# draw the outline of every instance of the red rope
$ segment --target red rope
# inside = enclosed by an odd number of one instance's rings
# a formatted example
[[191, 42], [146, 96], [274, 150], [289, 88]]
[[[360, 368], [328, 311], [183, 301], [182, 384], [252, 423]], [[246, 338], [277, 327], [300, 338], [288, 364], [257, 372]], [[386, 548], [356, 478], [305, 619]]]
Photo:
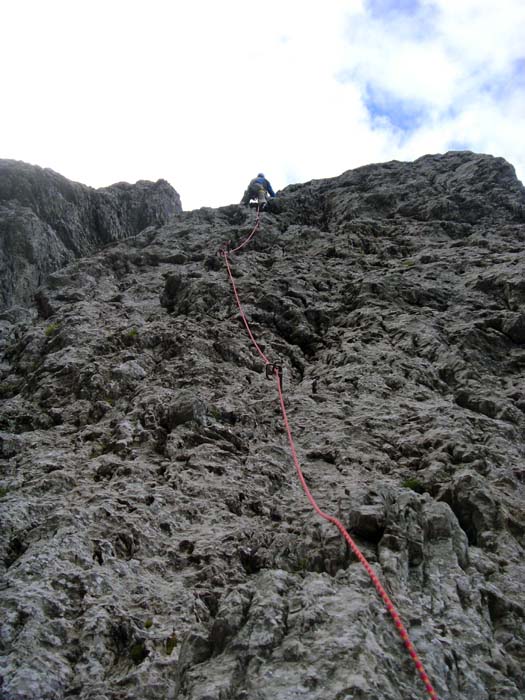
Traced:
[[[298, 459], [285, 407], [279, 370], [275, 367], [273, 371], [276, 380], [281, 410], [296, 471], [304, 492], [312, 507], [320, 517], [336, 526], [356, 557], [364, 567], [393, 620], [401, 638], [414, 664], [431, 700], [438, 700], [438, 696], [432, 685], [423, 665], [394, 605], [373, 569], [344, 526], [338, 519], [322, 511], [317, 504], [307, 485]], [[228, 252], [223, 250], [221, 254], [223, 255], [236, 301], [240, 314], [249, 336], [254, 346], [266, 365], [271, 364], [259, 346], [254, 337], [243, 309], [228, 260]], [[254, 229], [246, 240], [232, 252], [236, 251], [245, 246], [253, 236], [259, 225], [259, 212], [258, 210], [256, 224]]]
[[234, 253], [240, 250], [249, 243], [252, 238], [259, 227], [260, 223], [260, 214], [259, 203], [257, 207], [255, 226], [247, 238], [239, 245], [230, 252]]
[[437, 694], [433, 687], [421, 661], [420, 660], [396, 609], [373, 569], [343, 525], [337, 518], [326, 513], [319, 508], [306, 483], [297, 455], [285, 407], [280, 378], [277, 371], [274, 370], [283, 418], [295, 467], [301, 484], [306, 496], [316, 513], [322, 518], [336, 526], [358, 559], [366, 570], [376, 589], [383, 600], [390, 614], [408, 652], [411, 657], [431, 699], [438, 700]]
[[252, 342], [263, 361], [265, 365], [269, 365], [270, 362], [258, 344], [253, 335], [247, 319], [242, 307], [235, 283], [232, 273], [228, 258], [228, 254], [226, 251], [222, 251], [225, 262], [236, 301], [240, 314], [250, 338]]

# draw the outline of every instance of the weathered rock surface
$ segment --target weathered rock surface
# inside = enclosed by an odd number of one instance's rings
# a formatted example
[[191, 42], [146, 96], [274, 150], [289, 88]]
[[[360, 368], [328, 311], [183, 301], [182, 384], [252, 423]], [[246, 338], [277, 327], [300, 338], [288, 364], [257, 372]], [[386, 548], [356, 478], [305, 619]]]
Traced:
[[164, 179], [156, 182], [140, 181], [135, 184], [119, 183], [105, 188], [95, 189], [70, 181], [53, 171], [17, 161], [0, 159], [0, 311], [13, 306], [26, 306], [30, 304], [36, 287], [43, 283], [47, 274], [63, 266], [77, 257], [92, 253], [107, 243], [137, 234], [148, 226], [164, 224], [171, 215], [181, 211], [180, 197]]
[[[5, 318], [1, 384], [0, 453], [3, 460], [1, 554], [3, 569], [1, 630], [2, 674], [0, 697], [8, 700], [116, 699], [253, 700], [417, 700], [426, 694], [377, 594], [335, 529], [316, 518], [299, 488], [289, 454], [274, 383], [269, 382], [241, 324], [218, 247], [228, 240], [239, 241], [252, 230], [254, 212], [235, 206], [184, 213], [52, 274], [38, 295], [40, 320], [16, 324]], [[293, 186], [280, 193], [251, 244], [230, 260], [251, 328], [268, 356], [284, 365], [285, 398], [298, 453], [309, 485], [322, 508], [345, 521], [396, 603], [441, 699], [454, 700], [505, 700], [525, 697], [525, 342], [525, 191], [504, 160], [467, 153], [452, 153], [407, 163], [374, 164], [331, 179]]]

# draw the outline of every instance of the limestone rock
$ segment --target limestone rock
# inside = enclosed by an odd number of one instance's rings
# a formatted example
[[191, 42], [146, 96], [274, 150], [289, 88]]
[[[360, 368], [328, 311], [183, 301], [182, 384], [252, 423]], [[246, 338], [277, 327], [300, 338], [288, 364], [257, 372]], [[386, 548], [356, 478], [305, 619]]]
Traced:
[[16, 305], [31, 305], [34, 292], [50, 272], [62, 267], [76, 258], [93, 252], [107, 243], [137, 234], [149, 226], [164, 224], [173, 214], [182, 211], [179, 196], [165, 180], [155, 182], [140, 181], [133, 185], [121, 183], [96, 190], [68, 180], [50, 169], [44, 169], [21, 162], [0, 159], [0, 310]]
[[[333, 527], [316, 517], [301, 491], [291, 458], [275, 386], [245, 332], [219, 250], [226, 241], [242, 241], [254, 227], [254, 211], [236, 205], [185, 213], [54, 271], [38, 292], [38, 316], [0, 315], [1, 590], [0, 639], [2, 700], [117, 700], [276, 700], [424, 699], [424, 688], [369, 577]], [[508, 162], [487, 156], [456, 152], [405, 163], [372, 164], [334, 178], [288, 187], [272, 201], [251, 244], [229, 259], [250, 328], [266, 357], [283, 367], [284, 400], [304, 476], [319, 506], [345, 523], [394, 601], [440, 698], [452, 700], [499, 700], [524, 697], [525, 621], [525, 350], [523, 343], [525, 244], [525, 192]], [[51, 223], [32, 219], [36, 240], [52, 240]], [[28, 212], [31, 182], [19, 194]], [[85, 218], [77, 231], [90, 237]], [[57, 192], [51, 207], [65, 207]]]

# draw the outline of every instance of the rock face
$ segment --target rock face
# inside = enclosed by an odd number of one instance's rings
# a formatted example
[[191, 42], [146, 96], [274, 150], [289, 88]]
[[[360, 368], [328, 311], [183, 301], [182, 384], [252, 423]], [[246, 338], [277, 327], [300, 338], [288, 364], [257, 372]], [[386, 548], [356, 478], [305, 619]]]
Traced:
[[[276, 389], [246, 336], [218, 248], [226, 241], [239, 242], [253, 230], [254, 212], [237, 205], [178, 214], [167, 224], [111, 246], [50, 275], [47, 286], [39, 290], [39, 321], [9, 325], [1, 369], [0, 449], [4, 466], [2, 486], [1, 697], [6, 700], [119, 699], [244, 700], [417, 700], [427, 696], [375, 589], [336, 531], [312, 512], [297, 482], [284, 431]], [[268, 357], [283, 364], [285, 400], [299, 458], [318, 505], [345, 523], [393, 598], [440, 697], [449, 700], [505, 700], [525, 697], [525, 191], [506, 161], [468, 152], [363, 167], [334, 178], [289, 187], [279, 194], [250, 244], [231, 258], [232, 271], [253, 333]]]
[[162, 225], [173, 214], [182, 211], [179, 196], [165, 180], [154, 182], [140, 181], [133, 185], [121, 183], [96, 190], [71, 181], [52, 171], [12, 160], [0, 160], [0, 311], [15, 305], [26, 306], [30, 304], [36, 287], [43, 282], [47, 274], [82, 256], [92, 253], [107, 243], [137, 234], [149, 225]]

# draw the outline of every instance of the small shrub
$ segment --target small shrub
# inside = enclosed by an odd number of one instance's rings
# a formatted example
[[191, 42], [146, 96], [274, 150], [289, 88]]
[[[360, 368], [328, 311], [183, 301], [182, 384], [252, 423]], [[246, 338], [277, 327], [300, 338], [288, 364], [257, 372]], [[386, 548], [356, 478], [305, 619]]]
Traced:
[[218, 407], [212, 406], [210, 409], [210, 413], [213, 418], [217, 421], [221, 420], [222, 413], [220, 409]]
[[145, 646], [144, 641], [137, 641], [131, 646], [130, 651], [130, 656], [132, 660], [135, 665], [139, 665], [147, 657], [149, 653]]
[[46, 337], [50, 337], [56, 333], [60, 326], [59, 323], [51, 323], [51, 324], [47, 326], [44, 332]]
[[139, 337], [139, 330], [135, 327], [133, 327], [128, 330], [121, 333], [120, 340], [121, 344], [127, 347], [134, 345], [137, 341]]
[[153, 625], [153, 620], [150, 618], [149, 618], [145, 621], [144, 626], [146, 629], [150, 629]]
[[410, 489], [419, 494], [425, 493], [426, 490], [422, 483], [416, 478], [411, 477], [402, 482], [402, 487]]
[[17, 393], [22, 382], [11, 381], [13, 382], [5, 382], [0, 385], [0, 399], [9, 398]]
[[170, 656], [176, 646], [178, 641], [176, 636], [177, 635], [173, 634], [166, 640], [166, 653]]
[[112, 450], [111, 446], [106, 440], [102, 440], [94, 444], [91, 449], [91, 457], [94, 458], [98, 457], [104, 454], [110, 453]]
[[0, 499], [5, 497], [7, 495], [8, 491], [9, 490], [5, 487], [0, 487]]

